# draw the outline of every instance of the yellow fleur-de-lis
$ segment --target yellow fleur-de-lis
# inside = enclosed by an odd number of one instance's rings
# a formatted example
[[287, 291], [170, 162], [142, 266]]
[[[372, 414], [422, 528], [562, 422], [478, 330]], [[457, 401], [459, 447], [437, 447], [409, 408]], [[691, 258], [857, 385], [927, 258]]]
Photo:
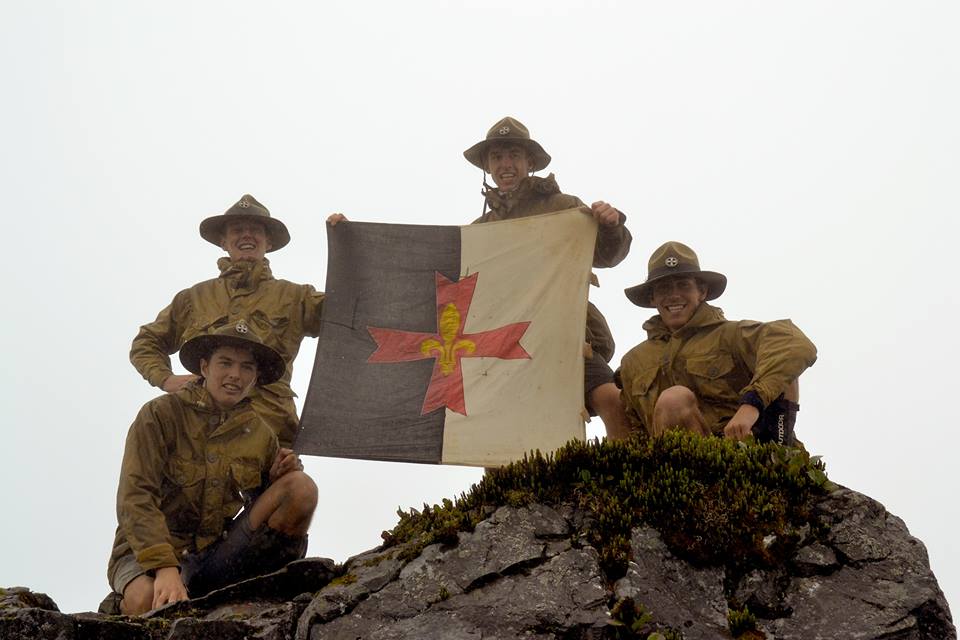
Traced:
[[474, 353], [476, 346], [473, 341], [463, 339], [457, 340], [460, 324], [461, 316], [454, 303], [448, 303], [441, 313], [439, 321], [439, 333], [443, 343], [431, 338], [423, 341], [420, 348], [421, 352], [425, 357], [437, 353], [441, 374], [445, 376], [453, 373], [456, 367], [456, 352], [463, 351]]

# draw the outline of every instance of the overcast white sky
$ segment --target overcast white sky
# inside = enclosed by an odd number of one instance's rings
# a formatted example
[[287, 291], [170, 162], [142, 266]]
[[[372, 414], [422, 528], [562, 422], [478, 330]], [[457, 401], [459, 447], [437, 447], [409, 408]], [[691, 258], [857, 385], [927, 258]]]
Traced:
[[[324, 218], [335, 210], [366, 221], [463, 225], [481, 213], [481, 174], [460, 156], [502, 115], [518, 116], [552, 155], [560, 187], [588, 201], [606, 199], [628, 214], [634, 252], [616, 269], [603, 272], [591, 298], [608, 316], [622, 353], [644, 338], [641, 325], [650, 313], [628, 303], [621, 290], [644, 279], [650, 252], [665, 240], [682, 240], [699, 252], [702, 267], [727, 274], [730, 284], [718, 303], [730, 318], [792, 318], [820, 348], [819, 362], [803, 376], [798, 434], [812, 452], [823, 455], [831, 478], [879, 500], [925, 543], [947, 601], [960, 604], [956, 381], [960, 354], [955, 256], [960, 201], [960, 4], [946, 1], [632, 2], [184, 2], [6, 0], [0, 4], [0, 167], [6, 241], [0, 394], [2, 404], [0, 586], [25, 585], [52, 596], [65, 612], [92, 610], [107, 591], [105, 568], [114, 531], [116, 482], [125, 434], [139, 407], [159, 392], [142, 380], [126, 359], [131, 338], [182, 288], [216, 275], [217, 249], [199, 238], [197, 224], [251, 192], [287, 224], [294, 240], [270, 259], [276, 276], [324, 287], [326, 258]], [[340, 560], [378, 544], [380, 531], [396, 524], [395, 510], [458, 495], [481, 476], [477, 469], [308, 458], [305, 463], [322, 490], [308, 553]], [[304, 341], [293, 387], [304, 396], [316, 343]]]

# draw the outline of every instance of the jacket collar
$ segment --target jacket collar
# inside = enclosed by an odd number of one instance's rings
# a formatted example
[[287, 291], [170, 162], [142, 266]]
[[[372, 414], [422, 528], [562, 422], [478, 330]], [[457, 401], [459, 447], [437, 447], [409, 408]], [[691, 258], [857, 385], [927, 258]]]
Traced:
[[502, 192], [495, 186], [486, 185], [482, 193], [492, 211], [509, 210], [515, 203], [528, 197], [532, 194], [549, 195], [561, 192], [553, 174], [553, 172], [546, 177], [530, 176], [523, 179], [514, 190], [507, 192]]
[[264, 258], [259, 261], [240, 260], [235, 262], [228, 257], [219, 258], [217, 264], [220, 273], [220, 278], [224, 278], [234, 284], [237, 289], [249, 287], [254, 288], [262, 281], [273, 279], [268, 259]]
[[176, 394], [183, 404], [195, 411], [206, 416], [220, 416], [219, 425], [224, 425], [236, 416], [252, 410], [250, 398], [248, 396], [226, 411], [219, 410], [215, 405], [208, 391], [198, 382], [195, 382], [187, 385]]
[[642, 325], [647, 332], [649, 340], [669, 340], [672, 336], [685, 337], [703, 328], [721, 324], [726, 321], [721, 308], [702, 302], [688, 323], [675, 332], [671, 332], [663, 322], [659, 314], [652, 317]]

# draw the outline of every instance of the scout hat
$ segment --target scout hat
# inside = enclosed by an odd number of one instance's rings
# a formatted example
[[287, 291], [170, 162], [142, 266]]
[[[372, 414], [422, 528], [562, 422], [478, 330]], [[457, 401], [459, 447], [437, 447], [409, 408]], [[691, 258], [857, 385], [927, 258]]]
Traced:
[[718, 298], [725, 290], [727, 279], [723, 274], [701, 270], [696, 253], [689, 247], [679, 242], [669, 241], [655, 250], [648, 262], [648, 277], [644, 283], [625, 289], [625, 293], [629, 300], [638, 306], [652, 308], [651, 297], [654, 284], [668, 277], [678, 275], [692, 275], [705, 283], [707, 287], [706, 301]]
[[248, 219], [257, 221], [265, 225], [267, 236], [271, 245], [267, 252], [275, 251], [285, 246], [290, 241], [290, 235], [285, 225], [279, 220], [271, 217], [267, 208], [250, 195], [246, 194], [223, 214], [206, 218], [200, 223], [200, 235], [207, 241], [220, 247], [226, 223], [233, 220]]
[[537, 141], [531, 139], [527, 128], [517, 120], [509, 116], [503, 118], [491, 127], [487, 133], [486, 138], [464, 151], [463, 155], [472, 164], [482, 169], [484, 168], [484, 161], [489, 147], [494, 144], [501, 143], [517, 144], [526, 149], [532, 157], [531, 171], [537, 171], [546, 167], [551, 162], [551, 158]]
[[258, 384], [265, 385], [277, 381], [284, 374], [286, 366], [280, 354], [272, 348], [264, 344], [261, 340], [249, 327], [244, 320], [219, 327], [211, 333], [198, 335], [184, 343], [179, 352], [180, 361], [186, 369], [192, 373], [200, 375], [200, 359], [208, 359], [213, 351], [222, 346], [232, 346], [250, 349], [257, 363], [258, 373]]

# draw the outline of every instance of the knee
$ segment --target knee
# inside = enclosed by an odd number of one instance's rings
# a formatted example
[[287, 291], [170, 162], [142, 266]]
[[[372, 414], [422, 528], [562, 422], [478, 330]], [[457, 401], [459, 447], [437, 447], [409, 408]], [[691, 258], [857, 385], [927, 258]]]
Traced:
[[622, 406], [619, 388], [611, 382], [607, 382], [596, 387], [590, 392], [590, 401], [591, 407], [595, 412], [600, 413], [605, 410], [618, 408]]
[[700, 412], [696, 396], [689, 388], [678, 385], [664, 390], [659, 396], [654, 408], [654, 436], [670, 429], [679, 429], [707, 435], [708, 431], [703, 422], [703, 418]]
[[697, 399], [691, 389], [681, 385], [677, 385], [668, 388], [661, 392], [657, 399], [655, 406], [655, 411], [667, 413], [671, 415], [687, 415], [698, 408]]
[[284, 503], [296, 506], [303, 513], [312, 514], [318, 504], [318, 489], [311, 477], [302, 471], [292, 471], [279, 478], [275, 484], [282, 493]]

